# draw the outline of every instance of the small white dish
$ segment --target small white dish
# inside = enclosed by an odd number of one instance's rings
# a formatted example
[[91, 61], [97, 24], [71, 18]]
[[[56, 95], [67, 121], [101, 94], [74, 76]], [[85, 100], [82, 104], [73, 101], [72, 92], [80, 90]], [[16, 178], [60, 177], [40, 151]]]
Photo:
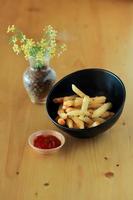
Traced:
[[[63, 146], [65, 142], [65, 138], [60, 132], [52, 130], [41, 130], [36, 132], [35, 132], [29, 136], [28, 141], [29, 146], [34, 150], [39, 153], [42, 154], [54, 153], [55, 152], [62, 148], [62, 146]], [[34, 146], [34, 140], [39, 136], [41, 135], [48, 136], [53, 135], [51, 136], [55, 136], [58, 140], [60, 140], [61, 143], [60, 146], [54, 148], [46, 149], [42, 149]]]

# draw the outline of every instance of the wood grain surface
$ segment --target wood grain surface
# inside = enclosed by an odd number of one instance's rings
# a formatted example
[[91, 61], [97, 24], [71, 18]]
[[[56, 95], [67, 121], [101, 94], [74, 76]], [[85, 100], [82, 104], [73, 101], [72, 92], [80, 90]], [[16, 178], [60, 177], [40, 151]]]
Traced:
[[[132, 187], [133, 181], [133, 137], [132, 133], [133, 129], [132, 115], [133, 109], [133, 90], [133, 0], [39, 0], [13, 0], [0, 0], [0, 69], [0, 176], [0, 199], [3, 200], [93, 200], [133, 200], [133, 191]], [[94, 67], [100, 67], [110, 70], [115, 73], [124, 81], [127, 92], [126, 104], [122, 115], [117, 124], [104, 134], [95, 138], [87, 140], [76, 139], [64, 134], [66, 138], [66, 143], [63, 149], [56, 154], [44, 156], [40, 156], [35, 153], [28, 147], [27, 140], [28, 136], [34, 131], [44, 129], [56, 129], [52, 122], [48, 119], [46, 111], [42, 105], [33, 105], [30, 101], [23, 86], [22, 80], [22, 76], [28, 64], [23, 57], [15, 55], [9, 46], [6, 31], [8, 24], [14, 24], [22, 30], [30, 37], [37, 39], [41, 37], [41, 31], [44, 26], [50, 24], [61, 32], [59, 39], [66, 42], [69, 50], [59, 59], [54, 59], [51, 64], [56, 71], [58, 80], [70, 72], [80, 69]]]

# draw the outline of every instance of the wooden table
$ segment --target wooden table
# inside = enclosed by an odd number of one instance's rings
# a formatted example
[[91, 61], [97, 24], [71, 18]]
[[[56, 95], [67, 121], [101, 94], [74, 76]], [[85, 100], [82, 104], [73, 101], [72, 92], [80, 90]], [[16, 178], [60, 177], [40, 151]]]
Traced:
[[[1, 46], [0, 51], [0, 60], [1, 64], [0, 75], [0, 155], [0, 199], [5, 200], [31, 200], [35, 199], [42, 200], [133, 200], [133, 191], [132, 187], [133, 181], [133, 138], [132, 133], [133, 127], [132, 116], [133, 106], [132, 101], [133, 95], [132, 91], [133, 83], [133, 0], [76, 0], [71, 0], [67, 1], [63, 0], [53, 0], [35, 1], [25, 0], [19, 1], [1, 0], [0, 3], [0, 42]], [[9, 24], [14, 24], [31, 37], [40, 38], [40, 32], [45, 25], [51, 24], [61, 32], [60, 37], [67, 43], [68, 51], [59, 59], [54, 59], [51, 63], [57, 73], [58, 79], [75, 70], [91, 67], [101, 67], [110, 70], [118, 75], [124, 81], [127, 92], [127, 97], [125, 107], [121, 117], [114, 127], [101, 136], [88, 140], [82, 140], [70, 137], [66, 134], [66, 144], [60, 152], [49, 156], [39, 156], [30, 149], [27, 144], [27, 138], [33, 132], [42, 129], [56, 129], [47, 116], [46, 110], [43, 105], [33, 105], [30, 101], [23, 86], [22, 79], [22, 74], [28, 65], [22, 56], [15, 56], [8, 44], [8, 38], [6, 33], [6, 29]], [[112, 176], [106, 176], [106, 172], [112, 172]]]

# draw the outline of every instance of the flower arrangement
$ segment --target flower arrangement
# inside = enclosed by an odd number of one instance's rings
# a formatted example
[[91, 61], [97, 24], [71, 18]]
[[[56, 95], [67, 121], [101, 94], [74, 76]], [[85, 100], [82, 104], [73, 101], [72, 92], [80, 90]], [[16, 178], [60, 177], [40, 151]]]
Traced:
[[52, 58], [55, 56], [60, 56], [66, 49], [66, 45], [64, 44], [59, 44], [57, 41], [57, 31], [50, 25], [46, 26], [43, 30], [43, 35], [42, 39], [38, 42], [36, 42], [32, 39], [31, 38], [27, 38], [22, 32], [13, 25], [9, 26], [8, 25], [7, 33], [11, 33], [12, 34], [10, 39], [9, 42], [12, 46], [13, 50], [17, 55], [22, 54], [24, 55], [26, 60], [29, 60], [31, 65], [33, 65], [34, 68], [41, 68], [45, 66], [43, 65], [48, 65], [51, 58]]

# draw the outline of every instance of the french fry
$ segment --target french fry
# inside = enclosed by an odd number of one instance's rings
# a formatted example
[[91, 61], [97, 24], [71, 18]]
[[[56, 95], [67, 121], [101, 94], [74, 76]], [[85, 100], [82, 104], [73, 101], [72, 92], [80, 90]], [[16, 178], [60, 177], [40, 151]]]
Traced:
[[64, 106], [63, 104], [62, 109], [65, 110], [70, 107], [66, 106]]
[[100, 126], [100, 122], [95, 121], [89, 128], [98, 126], [99, 124]]
[[76, 95], [73, 95], [69, 96], [65, 96], [63, 100], [65, 101], [70, 100], [74, 100], [76, 97]]
[[79, 119], [88, 124], [89, 126], [93, 124], [93, 120], [90, 118], [86, 116], [81, 115], [80, 117], [79, 115]]
[[65, 120], [63, 118], [59, 118], [58, 121], [59, 124], [63, 126], [65, 125]]
[[73, 106], [76, 107], [81, 107], [83, 102], [83, 98], [79, 97], [76, 97], [74, 101], [74, 102]]
[[92, 117], [93, 118], [97, 118], [101, 116], [101, 115], [112, 107], [112, 104], [109, 102], [110, 103], [106, 103], [104, 104], [93, 112]]
[[91, 115], [89, 111], [84, 112], [81, 110], [80, 110], [76, 109], [78, 110], [73, 110], [67, 113], [68, 116], [76, 116], [83, 115], [90, 116]]
[[106, 119], [111, 117], [115, 114], [113, 112], [107, 111], [105, 112], [101, 115], [101, 118]]
[[94, 110], [89, 108], [88, 111], [91, 115], [93, 114]]
[[77, 117], [71, 117], [71, 118], [77, 126], [78, 128], [83, 129], [84, 129], [84, 122]]
[[104, 102], [105, 104], [106, 98], [105, 96], [99, 96], [97, 97], [90, 98], [90, 101], [89, 108], [96, 109], [102, 106], [103, 104]]
[[101, 104], [105, 103], [106, 99], [106, 97], [104, 96], [99, 96], [91, 98], [90, 99], [90, 105], [92, 103], [96, 103]]
[[58, 114], [61, 118], [66, 119], [67, 118], [67, 114], [65, 113], [63, 109], [61, 110], [60, 111], [59, 109]]
[[72, 89], [78, 96], [83, 97], [86, 95], [86, 94], [82, 92], [79, 88], [76, 87], [76, 85], [72, 84]]
[[108, 111], [104, 112], [101, 116], [101, 118], [105, 119], [109, 117], [110, 116], [110, 112]]
[[64, 101], [63, 106], [69, 107], [73, 106], [74, 102], [73, 100], [66, 100], [68, 101]]
[[98, 119], [97, 117], [94, 121], [101, 123], [100, 124], [105, 122], [106, 120], [100, 117]]
[[55, 103], [59, 103], [59, 104], [63, 103], [63, 101], [64, 97], [60, 97], [58, 98], [54, 98], [53, 101]]
[[72, 119], [68, 118], [66, 120], [66, 124], [69, 128], [73, 128], [74, 127], [74, 123], [73, 123]]
[[78, 116], [82, 114], [83, 112], [81, 110], [75, 109], [77, 110], [73, 110], [67, 113], [68, 116]]
[[58, 114], [60, 117], [61, 118], [66, 119], [67, 118], [67, 114], [65, 112], [63, 108], [62, 110], [62, 105], [60, 105], [58, 110]]
[[106, 103], [106, 98], [107, 97], [103, 96], [90, 97], [83, 92], [73, 84], [72, 85], [72, 90], [73, 90], [75, 94], [70, 96], [61, 97], [55, 98], [54, 97], [53, 102], [59, 104], [58, 113], [58, 115], [55, 120], [61, 125], [67, 125], [67, 127], [72, 128], [78, 128], [82, 129], [86, 128], [95, 127], [103, 123], [114, 115], [114, 113], [109, 111], [108, 111], [112, 106], [112, 104], [110, 102]]
[[77, 108], [72, 107], [68, 107], [67, 109], [66, 107], [66, 111], [65, 109], [66, 113], [70, 113], [69, 112], [77, 110]]
[[75, 99], [71, 100], [64, 101], [63, 106], [63, 108], [67, 108], [72, 106], [75, 107], [81, 107], [82, 106], [83, 98], [77, 97]]
[[108, 118], [112, 118], [110, 117], [114, 116], [115, 113], [114, 112], [110, 112], [110, 114]]
[[75, 128], [79, 129], [79, 128], [73, 121], [73, 128]]
[[60, 104], [64, 102], [62, 101], [73, 100], [76, 98], [76, 95], [70, 95], [72, 96], [68, 96], [55, 98], [53, 100], [54, 103], [59, 103]]
[[102, 106], [104, 104], [98, 103], [94, 103], [96, 102], [92, 103], [87, 107], [90, 109], [96, 109]]
[[109, 114], [107, 118], [106, 116], [106, 120], [111, 118], [114, 114], [114, 112], [109, 112]]
[[88, 106], [90, 102], [90, 98], [88, 96], [84, 96], [82, 106], [81, 108], [82, 112], [86, 112], [88, 108]]

